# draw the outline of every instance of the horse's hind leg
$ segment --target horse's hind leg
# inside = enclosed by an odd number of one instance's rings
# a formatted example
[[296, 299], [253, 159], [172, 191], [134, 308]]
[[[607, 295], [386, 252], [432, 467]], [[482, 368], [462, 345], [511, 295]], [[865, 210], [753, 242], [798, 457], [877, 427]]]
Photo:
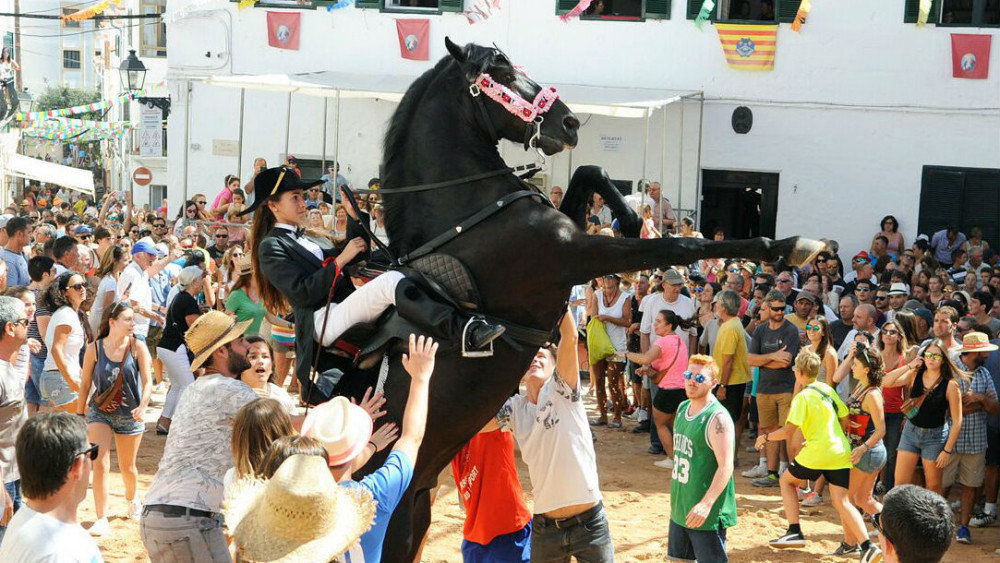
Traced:
[[588, 165], [577, 168], [573, 175], [560, 206], [560, 211], [572, 219], [582, 230], [586, 231], [586, 213], [591, 194], [595, 192], [600, 194], [619, 222], [619, 228], [626, 237], [637, 238], [641, 227], [641, 221], [625, 200], [604, 169], [597, 166]]

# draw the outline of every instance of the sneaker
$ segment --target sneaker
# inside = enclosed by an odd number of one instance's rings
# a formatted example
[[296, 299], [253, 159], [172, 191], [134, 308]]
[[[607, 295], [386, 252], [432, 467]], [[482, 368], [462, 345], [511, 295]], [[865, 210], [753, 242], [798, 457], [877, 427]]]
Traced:
[[643, 423], [647, 423], [647, 427], [648, 425], [649, 417], [648, 412], [644, 409], [639, 408], [636, 412], [634, 419], [638, 422]]
[[751, 484], [756, 487], [771, 488], [779, 487], [779, 482], [777, 477], [769, 474], [764, 477], [759, 478], [751, 480]]
[[812, 493], [812, 489], [808, 487], [804, 488], [797, 488], [797, 497], [800, 502], [810, 495]]
[[783, 536], [774, 540], [770, 540], [769, 545], [772, 547], [780, 549], [789, 548], [797, 548], [805, 546], [805, 540], [803, 534], [799, 533], [788, 533]]
[[814, 492], [813, 492], [808, 495], [801, 501], [801, 505], [805, 507], [815, 507], [820, 506], [825, 502], [822, 496]]
[[660, 468], [669, 469], [673, 469], [674, 463], [671, 458], [666, 458], [656, 462], [655, 461], [653, 465]]
[[961, 500], [957, 500], [950, 503], [950, 507], [953, 512], [959, 512], [961, 508]]
[[650, 431], [649, 422], [647, 421], [642, 421], [630, 431], [636, 434], [647, 433]]
[[883, 555], [879, 547], [874, 543], [870, 543], [868, 548], [863, 552], [860, 559], [861, 563], [880, 563], [883, 559]]
[[749, 470], [743, 472], [740, 474], [744, 477], [754, 479], [768, 476], [766, 465], [761, 465], [759, 464]]
[[661, 455], [665, 453], [664, 449], [661, 447], [659, 447], [652, 445], [648, 448], [647, 452], [652, 455]]
[[971, 533], [968, 527], [963, 525], [958, 528], [956, 535], [956, 542], [964, 544], [972, 544]]
[[850, 545], [845, 542], [841, 542], [839, 547], [835, 551], [830, 554], [836, 556], [843, 556], [853, 554], [859, 554], [861, 551], [859, 545]]
[[973, 517], [970, 522], [970, 526], [976, 528], [987, 527], [995, 523], [997, 518], [995, 514], [985, 513], [980, 513]]
[[109, 522], [107, 518], [100, 518], [94, 522], [88, 531], [92, 536], [103, 536], [110, 533], [110, 526]]
[[140, 520], [143, 506], [137, 497], [130, 501], [126, 501], [128, 504], [128, 508], [127, 515], [129, 519], [134, 520]]

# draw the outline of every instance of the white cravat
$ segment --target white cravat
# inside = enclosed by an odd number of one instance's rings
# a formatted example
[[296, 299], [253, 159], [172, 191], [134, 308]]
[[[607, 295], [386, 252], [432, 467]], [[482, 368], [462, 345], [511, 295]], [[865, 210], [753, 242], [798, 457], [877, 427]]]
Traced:
[[297, 227], [293, 225], [282, 223], [276, 223], [275, 227], [290, 231], [294, 240], [302, 247], [311, 253], [319, 260], [322, 262], [324, 258], [322, 248], [306, 236], [296, 236]]

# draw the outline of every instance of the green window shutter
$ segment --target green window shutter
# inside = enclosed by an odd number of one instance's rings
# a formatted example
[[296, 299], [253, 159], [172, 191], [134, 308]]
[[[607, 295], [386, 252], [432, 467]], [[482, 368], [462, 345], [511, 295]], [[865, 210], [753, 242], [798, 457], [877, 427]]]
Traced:
[[778, 5], [778, 21], [781, 22], [789, 23], [793, 22], [800, 6], [802, 0], [779, 0]]
[[687, 10], [686, 19], [692, 20], [696, 19], [699, 12], [703, 3], [703, 0], [687, 0]]
[[645, 8], [644, 17], [648, 19], [670, 19], [671, 1], [669, 0], [645, 0]]
[[556, 0], [556, 14], [564, 14], [569, 12], [575, 7], [579, 0]]
[[[916, 23], [918, 18], [919, 8], [919, 0], [905, 0], [904, 11], [904, 23]], [[938, 16], [939, 14], [940, 4], [939, 0], [932, 0], [930, 12], [928, 18], [928, 23], [938, 23], [939, 19]]]
[[381, 0], [356, 0], [355, 7], [362, 9], [379, 9], [381, 6]]
[[462, 12], [464, 0], [439, 0], [439, 7], [442, 12]]

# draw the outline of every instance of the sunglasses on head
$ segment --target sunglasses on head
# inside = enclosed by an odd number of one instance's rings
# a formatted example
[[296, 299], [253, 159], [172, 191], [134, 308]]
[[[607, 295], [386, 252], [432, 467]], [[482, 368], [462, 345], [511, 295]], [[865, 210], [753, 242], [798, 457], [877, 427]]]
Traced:
[[937, 361], [942, 361], [944, 356], [940, 353], [926, 352], [922, 355], [925, 359]]
[[684, 372], [683, 376], [684, 376], [685, 380], [691, 380], [693, 379], [696, 383], [701, 384], [705, 382], [707, 378], [704, 374], [700, 373], [695, 374], [689, 370]]

